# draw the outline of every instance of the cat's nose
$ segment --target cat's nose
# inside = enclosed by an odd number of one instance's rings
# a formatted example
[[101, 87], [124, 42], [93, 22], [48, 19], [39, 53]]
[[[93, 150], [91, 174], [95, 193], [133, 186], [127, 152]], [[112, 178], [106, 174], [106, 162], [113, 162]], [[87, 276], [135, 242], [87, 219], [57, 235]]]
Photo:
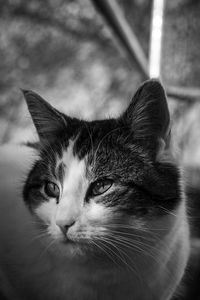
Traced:
[[57, 224], [60, 228], [63, 233], [66, 234], [70, 227], [72, 227], [75, 223], [75, 221], [71, 221], [73, 222], [67, 223], [66, 224], [62, 222], [58, 223], [60, 222], [56, 222]]

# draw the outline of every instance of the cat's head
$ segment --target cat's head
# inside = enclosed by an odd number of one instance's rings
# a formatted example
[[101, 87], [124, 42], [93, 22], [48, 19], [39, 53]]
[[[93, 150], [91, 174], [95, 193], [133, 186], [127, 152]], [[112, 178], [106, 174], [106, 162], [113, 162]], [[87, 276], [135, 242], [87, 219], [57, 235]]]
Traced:
[[[50, 236], [59, 242], [66, 242], [66, 245], [86, 245], [104, 250], [108, 247], [117, 246], [128, 246], [131, 239], [139, 240], [142, 236], [141, 232], [146, 232], [153, 227], [163, 228], [162, 221], [174, 211], [180, 202], [181, 198], [181, 191], [179, 185], [179, 172], [175, 165], [165, 156], [169, 147], [170, 131], [170, 121], [165, 92], [161, 84], [154, 80], [148, 80], [139, 88], [126, 111], [117, 118], [94, 121], [85, 121], [67, 116], [54, 108], [34, 92], [24, 91], [29, 110], [39, 136], [38, 150], [40, 159], [36, 162], [28, 177], [24, 190], [24, 199], [33, 214], [40, 218], [46, 226]], [[136, 247], [140, 246], [137, 240]]]

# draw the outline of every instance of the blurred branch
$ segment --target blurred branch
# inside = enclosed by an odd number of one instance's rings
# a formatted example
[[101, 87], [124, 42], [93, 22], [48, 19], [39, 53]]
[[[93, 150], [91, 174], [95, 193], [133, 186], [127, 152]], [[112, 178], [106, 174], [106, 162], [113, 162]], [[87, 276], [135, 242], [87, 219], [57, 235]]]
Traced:
[[[11, 5], [8, 10], [7, 6], [6, 8], [0, 10], [0, 15], [13, 16], [11, 17], [17, 18], [26, 19], [29, 21], [43, 25], [46, 25], [57, 29], [65, 34], [67, 34], [77, 38], [85, 39], [87, 38], [96, 40], [97, 42], [108, 41], [109, 41], [109, 39], [101, 34], [97, 35], [97, 27], [93, 30], [91, 26], [90, 27], [90, 31], [88, 31], [88, 26], [84, 26], [83, 21], [82, 19], [81, 22], [81, 26], [77, 29], [71, 26], [67, 23], [54, 17], [53, 15], [49, 14], [42, 13], [38, 10], [34, 10], [30, 9], [27, 5], [22, 3], [23, 4], [17, 5]], [[101, 27], [100, 29], [99, 27], [99, 33], [100, 31]]]
[[148, 61], [146, 57], [138, 39], [124, 16], [120, 7], [115, 0], [91, 0], [102, 15], [106, 21], [120, 41], [125, 49], [126, 49], [130, 57], [134, 59], [137, 63], [145, 78], [149, 77], [148, 65]]
[[170, 86], [166, 88], [167, 94], [170, 97], [178, 98], [178, 99], [187, 101], [189, 102], [200, 101], [200, 89], [193, 87], [182, 87], [174, 86]]

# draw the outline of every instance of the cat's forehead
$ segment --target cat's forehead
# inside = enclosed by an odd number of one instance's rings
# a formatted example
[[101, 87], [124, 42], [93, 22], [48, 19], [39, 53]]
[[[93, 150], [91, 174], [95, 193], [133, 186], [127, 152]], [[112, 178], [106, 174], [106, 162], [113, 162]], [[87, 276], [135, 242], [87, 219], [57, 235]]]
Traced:
[[110, 147], [110, 141], [116, 133], [118, 130], [118, 135], [121, 135], [121, 126], [119, 126], [117, 121], [114, 119], [110, 119], [108, 120], [103, 120], [88, 122], [81, 122], [81, 126], [78, 127], [80, 128], [76, 131], [76, 135], [74, 136], [74, 140], [73, 151], [75, 155], [77, 155], [82, 158], [83, 157], [88, 154], [95, 151], [100, 148]]
[[71, 139], [68, 142], [68, 146], [64, 148], [63, 149], [61, 156], [59, 155], [57, 155], [56, 160], [56, 170], [61, 170], [60, 173], [69, 173], [70, 170], [74, 171], [73, 172], [72, 177], [75, 181], [76, 179], [76, 177], [84, 176], [86, 167], [86, 157], [84, 158], [80, 158], [75, 152], [74, 154], [74, 149], [75, 141], [77, 140]]
[[141, 169], [141, 160], [144, 161], [145, 152], [143, 150], [140, 146], [130, 142], [130, 132], [125, 130], [114, 120], [108, 120], [106, 121], [99, 121], [84, 123], [82, 123], [80, 128], [76, 132], [62, 147], [62, 154], [57, 156], [56, 166], [58, 170], [63, 165], [65, 169], [65, 175], [68, 169], [76, 170], [76, 174], [81, 174], [81, 176], [92, 177], [91, 179], [95, 180], [95, 178], [107, 176], [113, 176], [115, 173], [125, 178], [125, 173], [134, 174], [136, 170]]
[[134, 144], [133, 134], [131, 132], [129, 128], [116, 119], [109, 119], [107, 120], [102, 120], [87, 122], [84, 121], [79, 123], [79, 126], [77, 126], [76, 131], [67, 141], [66, 144], [64, 140], [64, 147], [63, 147], [66, 159], [71, 155], [77, 156], [81, 159], [85, 157], [98, 159], [99, 157], [101, 158], [111, 156], [114, 154], [113, 158], [116, 158], [117, 155], [129, 156], [130, 152], [134, 155], [140, 155], [142, 148], [138, 145]]

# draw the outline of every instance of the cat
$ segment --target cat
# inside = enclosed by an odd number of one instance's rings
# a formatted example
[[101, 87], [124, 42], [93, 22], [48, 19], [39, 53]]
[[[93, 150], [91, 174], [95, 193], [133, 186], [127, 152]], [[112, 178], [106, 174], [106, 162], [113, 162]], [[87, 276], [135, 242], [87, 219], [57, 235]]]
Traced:
[[[189, 229], [186, 211], [186, 200], [181, 170], [176, 164], [170, 151], [170, 119], [165, 91], [161, 83], [156, 80], [148, 80], [139, 87], [127, 109], [119, 117], [95, 121], [87, 121], [67, 116], [54, 108], [35, 92], [24, 90], [24, 96], [40, 141], [27, 146], [31, 158], [21, 184], [22, 193], [18, 196], [20, 203], [20, 216], [11, 223], [12, 230], [7, 234], [1, 230], [1, 237], [6, 235], [15, 236], [16, 245], [7, 246], [6, 258], [8, 263], [3, 265], [2, 272], [6, 282], [0, 289], [13, 290], [10, 299], [111, 300], [170, 300], [175, 293], [184, 274], [190, 252]], [[6, 256], [1, 249], [0, 257]], [[23, 196], [24, 204], [20, 200]], [[8, 293], [4, 292], [9, 300]]]

